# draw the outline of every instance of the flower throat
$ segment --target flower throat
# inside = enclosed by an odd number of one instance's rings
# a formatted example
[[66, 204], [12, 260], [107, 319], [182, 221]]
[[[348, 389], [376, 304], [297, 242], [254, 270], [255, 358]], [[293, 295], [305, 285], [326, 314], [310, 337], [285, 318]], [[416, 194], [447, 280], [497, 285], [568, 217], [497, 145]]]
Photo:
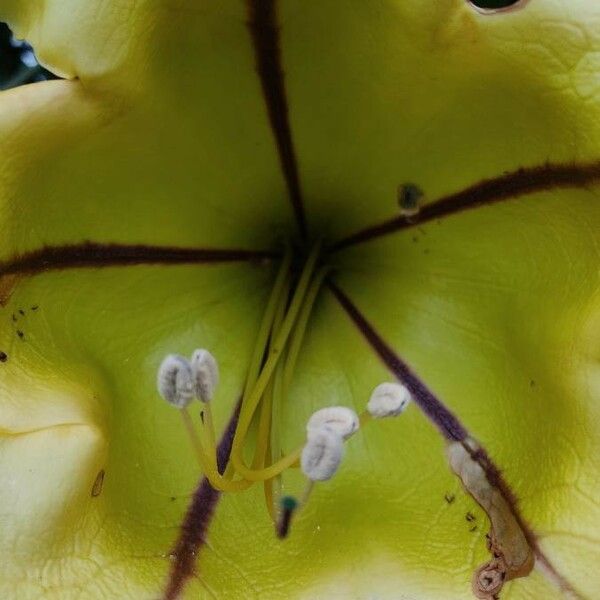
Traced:
[[[190, 361], [179, 355], [169, 355], [159, 369], [158, 386], [161, 395], [180, 410], [184, 425], [203, 473], [215, 490], [222, 492], [241, 492], [258, 483], [263, 484], [266, 507], [279, 537], [286, 537], [294, 511], [306, 504], [315, 481], [328, 480], [336, 472], [342, 457], [344, 441], [373, 417], [395, 416], [402, 411], [410, 399], [408, 392], [399, 384], [384, 384], [385, 389], [376, 390], [367, 408], [359, 415], [344, 407], [328, 407], [314, 413], [307, 425], [307, 443], [285, 454], [281, 446], [281, 413], [287, 399], [306, 329], [317, 297], [330, 270], [329, 266], [320, 264], [322, 245], [319, 241], [312, 246], [301, 268], [295, 268], [291, 246], [286, 246], [261, 322], [247, 372], [229, 458], [224, 469], [219, 469], [211, 405], [212, 393], [218, 382], [217, 362], [207, 350], [197, 350]], [[300, 467], [308, 480], [300, 499], [283, 495], [282, 475], [286, 469]], [[195, 396], [203, 403], [198, 427], [187, 407]], [[249, 431], [254, 427], [256, 431], [253, 455], [249, 464], [245, 457]]]

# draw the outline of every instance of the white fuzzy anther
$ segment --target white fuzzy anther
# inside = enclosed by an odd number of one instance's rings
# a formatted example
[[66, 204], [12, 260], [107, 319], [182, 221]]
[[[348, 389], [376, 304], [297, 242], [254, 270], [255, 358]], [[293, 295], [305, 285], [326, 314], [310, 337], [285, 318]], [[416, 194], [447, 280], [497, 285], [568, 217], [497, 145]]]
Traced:
[[204, 349], [198, 349], [193, 352], [191, 360], [191, 366], [194, 389], [195, 396], [203, 402], [209, 402], [212, 398], [219, 381], [219, 373], [217, 361], [209, 351]]
[[309, 430], [307, 437], [307, 442], [303, 449], [301, 456], [301, 468], [304, 474], [312, 481], [325, 481], [331, 478], [336, 472], [340, 464], [343, 455], [344, 447], [342, 436], [338, 433], [331, 429], [324, 427], [325, 428]]
[[402, 413], [411, 401], [411, 395], [409, 391], [405, 386], [398, 383], [382, 383], [376, 387], [372, 393], [366, 408], [373, 418], [382, 418], [396, 416]]
[[161, 396], [171, 404], [181, 409], [187, 407], [194, 397], [194, 390], [191, 366], [188, 360], [183, 356], [171, 354], [166, 356], [159, 367], [157, 377], [157, 387]]
[[320, 409], [315, 412], [310, 418], [307, 424], [307, 431], [318, 430], [324, 428], [328, 428], [336, 433], [346, 439], [358, 430], [359, 426], [359, 419], [356, 413], [347, 407], [337, 406]]

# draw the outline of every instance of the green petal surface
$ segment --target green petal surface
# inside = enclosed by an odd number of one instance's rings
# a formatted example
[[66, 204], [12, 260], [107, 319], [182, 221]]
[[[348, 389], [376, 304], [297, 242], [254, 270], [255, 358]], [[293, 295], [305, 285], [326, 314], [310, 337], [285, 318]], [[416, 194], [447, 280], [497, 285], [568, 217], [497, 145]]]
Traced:
[[[239, 394], [273, 276], [272, 264], [254, 263], [63, 270], [20, 280], [0, 314], [0, 349], [9, 355], [0, 370], [0, 591], [7, 598], [157, 598], [164, 588], [179, 524], [200, 475], [177, 415], [155, 393], [155, 371], [164, 354], [208, 347], [218, 359], [223, 380], [215, 401], [216, 423], [222, 429]], [[47, 245], [93, 242], [210, 248], [270, 249], [297, 230], [258, 76], [245, 2], [0, 0], [0, 16], [33, 44], [42, 63], [72, 80], [36, 84], [0, 93], [0, 260]], [[519, 11], [482, 15], [461, 0], [427, 3], [418, 0], [334, 1], [279, 0], [280, 41], [290, 121], [310, 231], [334, 240], [397, 215], [397, 186], [411, 181], [424, 189], [426, 203], [501, 173], [544, 163], [588, 163], [600, 159], [600, 9], [594, 0], [531, 0]], [[600, 589], [599, 468], [600, 199], [597, 187], [549, 190], [449, 217], [335, 254], [336, 280], [382, 335], [469, 428], [503, 470], [544, 550], [558, 570], [587, 598]], [[317, 489], [284, 544], [275, 539], [259, 487], [222, 497], [185, 597], [282, 599], [381, 598], [457, 599], [469, 597], [471, 572], [485, 560], [486, 517], [447, 468], [441, 437], [414, 405], [400, 419], [374, 423], [349, 442], [340, 474]], [[317, 407], [341, 403], [361, 410], [375, 385], [391, 378], [331, 294], [323, 290], [311, 320], [284, 417], [282, 445], [288, 450], [303, 441], [305, 421]], [[560, 598], [538, 571], [506, 586], [502, 599]], [[296, 494], [303, 485], [298, 473], [285, 474], [286, 489]], [[469, 510], [476, 516], [477, 531], [464, 519]], [[105, 473], [99, 496], [95, 482]]]

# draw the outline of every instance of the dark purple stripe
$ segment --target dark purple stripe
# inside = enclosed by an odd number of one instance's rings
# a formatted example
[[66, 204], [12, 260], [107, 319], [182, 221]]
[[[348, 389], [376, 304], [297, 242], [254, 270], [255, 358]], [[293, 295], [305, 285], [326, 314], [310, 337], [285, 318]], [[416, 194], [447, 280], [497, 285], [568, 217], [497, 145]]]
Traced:
[[[200, 548], [206, 543], [206, 534], [222, 493], [213, 488], [206, 477], [203, 477], [193, 496], [180, 528], [180, 533], [172, 552], [173, 560], [168, 582], [162, 600], [175, 600], [182, 592], [187, 582], [195, 573], [195, 566]], [[217, 448], [217, 462], [218, 470], [222, 474], [225, 470], [229, 457], [237, 424], [241, 404], [239, 401], [221, 438]]]
[[407, 364], [398, 357], [390, 347], [379, 335], [358, 309], [342, 291], [332, 282], [327, 285], [371, 347], [397, 379], [405, 385], [410, 391], [414, 400], [441, 432], [446, 439], [453, 441], [463, 441], [467, 436], [467, 432], [458, 419], [427, 387], [412, 371]]
[[501, 471], [491, 459], [484, 448], [480, 447], [475, 451], [465, 442], [469, 434], [459, 421], [425, 385], [395, 353], [379, 335], [349, 298], [335, 284], [328, 282], [329, 288], [371, 347], [393, 374], [410, 390], [414, 400], [448, 441], [460, 441], [463, 447], [482, 468], [490, 484], [499, 491], [506, 501], [535, 555], [555, 576], [563, 591], [567, 591], [580, 598], [571, 585], [557, 570], [540, 548], [536, 536], [521, 514], [516, 496], [504, 478]]
[[557, 188], [582, 187], [600, 181], [600, 162], [586, 164], [549, 164], [528, 168], [522, 168], [495, 178], [484, 180], [461, 191], [441, 198], [422, 207], [417, 215], [409, 216], [401, 215], [361, 230], [342, 239], [332, 245], [329, 250], [335, 251], [379, 238], [404, 229], [417, 226], [432, 220], [446, 217], [467, 210], [517, 198], [524, 195]]
[[93, 268], [150, 264], [217, 263], [222, 262], [255, 261], [274, 258], [278, 255], [273, 252], [236, 249], [222, 249], [188, 248], [161, 246], [116, 244], [112, 243], [103, 244], [88, 241], [78, 244], [55, 246], [46, 246], [36, 250], [15, 256], [5, 261], [0, 262], [0, 277], [7, 275], [40, 273], [45, 271], [89, 267]]
[[281, 61], [280, 39], [276, 11], [276, 0], [248, 0], [249, 25], [254, 47], [256, 66], [260, 79], [272, 131], [276, 141], [280, 162], [287, 186], [295, 217], [302, 239], [307, 239], [307, 225], [304, 210], [297, 162], [289, 119], [287, 98]]

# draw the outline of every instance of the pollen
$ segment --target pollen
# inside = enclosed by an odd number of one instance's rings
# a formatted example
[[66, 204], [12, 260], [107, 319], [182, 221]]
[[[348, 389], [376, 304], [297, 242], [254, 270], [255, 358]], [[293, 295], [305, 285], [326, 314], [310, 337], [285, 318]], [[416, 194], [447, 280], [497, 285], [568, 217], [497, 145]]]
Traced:
[[158, 370], [157, 381], [157, 386], [159, 393], [166, 401], [180, 409], [187, 407], [194, 398], [192, 371], [189, 361], [184, 357], [179, 355], [169, 354], [162, 362]]
[[198, 349], [192, 354], [191, 363], [191, 367], [194, 390], [196, 397], [203, 402], [209, 402], [212, 398], [219, 381], [219, 373], [217, 361], [209, 351], [204, 349]]
[[404, 385], [397, 383], [382, 383], [375, 388], [368, 402], [367, 409], [370, 415], [374, 418], [381, 418], [397, 416], [404, 412], [411, 400], [411, 395], [408, 389]]
[[301, 468], [306, 477], [312, 481], [325, 481], [331, 479], [338, 469], [342, 459], [344, 450], [343, 437], [335, 431], [326, 427], [318, 429], [308, 429], [307, 442], [303, 449], [301, 456]]
[[340, 435], [343, 439], [347, 439], [359, 429], [359, 418], [353, 410], [342, 406], [334, 406], [321, 409], [315, 412], [310, 418], [307, 424], [307, 431], [318, 430], [324, 428], [330, 429]]

